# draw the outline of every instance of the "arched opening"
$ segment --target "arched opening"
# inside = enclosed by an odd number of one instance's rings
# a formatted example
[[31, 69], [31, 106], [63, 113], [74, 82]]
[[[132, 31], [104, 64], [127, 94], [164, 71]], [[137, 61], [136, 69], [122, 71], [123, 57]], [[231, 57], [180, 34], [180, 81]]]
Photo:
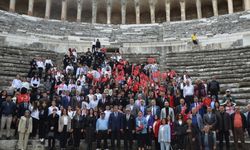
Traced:
[[181, 16], [180, 5], [179, 1], [173, 1], [171, 0], [171, 5], [170, 3], [171, 7], [170, 15], [171, 17], [171, 21], [177, 21], [181, 20]]
[[73, 1], [72, 3], [72, 1], [68, 1], [67, 4], [67, 19], [66, 20], [68, 21], [75, 22], [77, 18], [77, 1]]
[[46, 5], [46, 1], [35, 1], [37, 0], [34, 1], [33, 16], [34, 16], [42, 18], [44, 18], [45, 14]]
[[82, 19], [82, 22], [86, 22], [91, 23], [92, 21], [92, 4], [91, 0], [83, 0], [82, 11], [82, 17], [81, 15]]
[[107, 6], [106, 1], [98, 1], [97, 6], [97, 23], [106, 24], [107, 22]]
[[133, 0], [129, 1], [129, 0], [127, 2], [126, 17], [126, 24], [135, 24], [136, 22], [135, 6], [135, 5]]
[[28, 1], [30, 0], [17, 0], [16, 3], [15, 9], [17, 13], [22, 14], [27, 14], [28, 10]]
[[151, 23], [150, 6], [149, 8], [149, 5], [148, 0], [144, 1], [146, 2], [140, 4], [140, 23], [142, 24], [146, 24]]
[[228, 5], [227, 0], [218, 0], [218, 11], [219, 15], [229, 14], [228, 13]]
[[55, 19], [60, 20], [61, 18], [61, 13], [62, 1], [61, 0], [57, 1], [52, 1], [54, 0], [50, 1], [53, 2], [51, 4], [51, 8], [50, 19]]
[[214, 16], [213, 11], [212, 1], [211, 0], [205, 1], [203, 1], [201, 0], [202, 8], [201, 7], [202, 11], [202, 17], [204, 18], [208, 18]]
[[165, 0], [158, 0], [158, 1], [155, 6], [155, 14], [156, 22], [159, 23], [166, 22], [166, 13], [165, 4]]
[[121, 5], [120, 0], [113, 0], [112, 6], [111, 19], [111, 23], [114, 24], [121, 24]]
[[244, 0], [234, 0], [233, 3], [234, 12], [237, 12], [244, 11]]
[[191, 1], [186, 1], [186, 19], [188, 20], [197, 19], [198, 18], [197, 11], [196, 0], [189, 0]]
[[9, 11], [9, 4], [10, 0], [1, 0], [0, 3], [0, 10]]

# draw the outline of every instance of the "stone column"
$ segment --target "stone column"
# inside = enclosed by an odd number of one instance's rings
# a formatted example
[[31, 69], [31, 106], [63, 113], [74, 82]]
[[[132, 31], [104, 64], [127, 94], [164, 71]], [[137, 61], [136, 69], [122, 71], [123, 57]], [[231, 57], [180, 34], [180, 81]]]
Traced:
[[197, 14], [197, 18], [200, 19], [202, 18], [202, 14], [201, 5], [201, 0], [196, 0]]
[[228, 13], [231, 14], [233, 13], [233, 0], [227, 0], [228, 2]]
[[112, 6], [112, 0], [106, 0], [107, 2], [107, 24], [111, 24], [111, 20]]
[[51, 0], [46, 0], [46, 6], [45, 15], [45, 19], [49, 19], [50, 18], [51, 8]]
[[218, 4], [217, 0], [212, 0], [212, 3], [214, 16], [218, 16]]
[[250, 0], [244, 0], [244, 6], [245, 10], [250, 10]]
[[28, 15], [32, 16], [33, 14], [34, 0], [29, 0], [28, 7]]
[[165, 0], [165, 4], [166, 14], [166, 21], [169, 22], [170, 22], [171, 18], [170, 20], [171, 17], [170, 16], [170, 10], [171, 12], [170, 5], [171, 7], [170, 2], [170, 0]]
[[121, 0], [121, 12], [122, 24], [125, 24], [126, 22], [126, 12], [127, 0]]
[[82, 2], [84, 1], [80, 0], [77, 0], [77, 22], [81, 22], [82, 6]]
[[186, 16], [185, 7], [185, 0], [180, 0], [180, 4], [181, 14], [181, 20], [184, 21], [186, 20]]
[[140, 0], [134, 0], [135, 5], [136, 19], [136, 24], [140, 24]]
[[97, 13], [97, 0], [92, 0], [92, 23], [96, 23]]
[[150, 14], [151, 19], [151, 23], [155, 23], [155, 6], [157, 2], [157, 0], [149, 0]]
[[62, 5], [61, 16], [61, 20], [64, 21], [67, 19], [67, 0], [62, 0]]
[[16, 0], [10, 0], [9, 11], [11, 12], [15, 12], [15, 10]]

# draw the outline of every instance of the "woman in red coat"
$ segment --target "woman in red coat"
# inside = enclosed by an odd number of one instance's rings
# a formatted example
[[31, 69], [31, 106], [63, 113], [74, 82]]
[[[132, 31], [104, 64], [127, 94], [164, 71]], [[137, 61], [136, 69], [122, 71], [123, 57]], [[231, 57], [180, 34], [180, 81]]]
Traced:
[[155, 143], [155, 149], [158, 150], [160, 149], [160, 145], [158, 141], [158, 134], [161, 123], [161, 121], [156, 114], [154, 117], [155, 122], [154, 120], [153, 126], [153, 130]]

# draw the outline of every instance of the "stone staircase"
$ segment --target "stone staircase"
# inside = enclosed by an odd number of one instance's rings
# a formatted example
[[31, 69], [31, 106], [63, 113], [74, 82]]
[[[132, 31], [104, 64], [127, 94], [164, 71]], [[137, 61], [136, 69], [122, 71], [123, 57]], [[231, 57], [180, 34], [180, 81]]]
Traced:
[[237, 99], [238, 102], [246, 104], [250, 98], [250, 68], [249, 70], [250, 64], [250, 47], [245, 48], [235, 48], [231, 49], [211, 50], [201, 50], [181, 52], [171, 52], [165, 54], [165, 59], [161, 59], [160, 63], [163, 64], [160, 66], [166, 66], [161, 68], [163, 70], [170, 68], [175, 70], [180, 73], [184, 71], [188, 71], [191, 76], [193, 80], [198, 79], [205, 79], [210, 80], [212, 76], [216, 76], [218, 80], [221, 84], [221, 96], [224, 94], [226, 89], [231, 89], [232, 93]]
[[12, 80], [14, 79], [17, 74], [19, 74], [23, 77], [26, 77], [29, 71], [30, 66], [29, 65], [31, 59], [38, 57], [46, 58], [49, 57], [55, 64], [59, 64], [56, 58], [61, 56], [50, 50], [40, 49], [35, 49], [11, 47], [6, 47], [0, 46], [0, 80], [1, 78], [0, 85], [0, 89], [2, 90], [6, 88], [11, 85]]

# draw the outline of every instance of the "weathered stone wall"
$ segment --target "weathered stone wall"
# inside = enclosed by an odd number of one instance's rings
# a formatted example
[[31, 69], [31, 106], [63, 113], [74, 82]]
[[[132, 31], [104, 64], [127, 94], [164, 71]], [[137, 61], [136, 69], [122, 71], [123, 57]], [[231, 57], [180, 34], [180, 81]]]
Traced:
[[122, 46], [127, 43], [131, 43], [140, 47], [144, 47], [144, 45], [151, 45], [151, 47], [159, 45], [168, 46], [181, 45], [185, 48], [180, 50], [190, 50], [193, 48], [188, 44], [190, 41], [190, 37], [193, 32], [196, 32], [201, 43], [200, 44], [204, 49], [211, 48], [228, 48], [231, 46], [245, 46], [250, 45], [249, 39], [250, 25], [250, 12], [235, 13], [230, 15], [226, 15], [204, 19], [180, 22], [175, 22], [159, 24], [124, 25], [116, 25], [94, 24], [84, 23], [64, 22], [53, 20], [46, 20], [39, 18], [5, 12], [6, 11], [0, 11], [0, 37], [2, 45], [13, 46], [23, 46], [27, 47], [36, 45], [42, 48], [55, 50], [59, 52], [64, 52], [62, 50], [74, 45], [81, 50], [85, 49], [91, 46], [91, 42], [96, 38], [99, 38], [104, 45], [109, 46], [115, 45]]

